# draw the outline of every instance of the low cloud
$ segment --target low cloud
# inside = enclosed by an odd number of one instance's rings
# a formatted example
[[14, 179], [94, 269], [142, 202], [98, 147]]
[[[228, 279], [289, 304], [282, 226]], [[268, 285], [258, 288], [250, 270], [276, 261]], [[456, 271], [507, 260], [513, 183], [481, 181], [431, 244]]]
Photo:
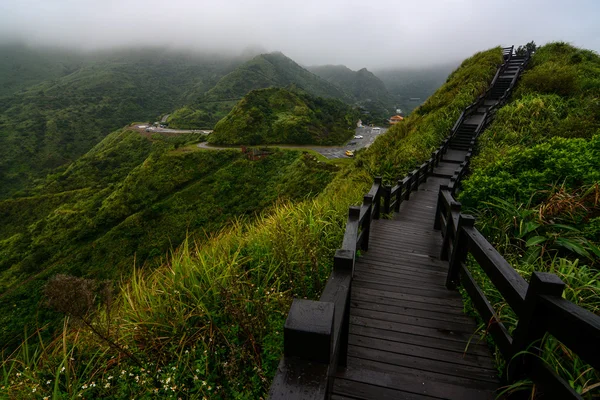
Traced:
[[89, 50], [137, 46], [167, 46], [175, 48], [239, 53], [250, 47], [260, 47], [270, 51], [279, 50], [304, 65], [327, 64], [345, 64], [352, 68], [366, 67], [371, 68], [399, 66], [414, 67], [458, 61], [477, 51], [500, 45], [523, 44], [534, 39], [539, 44], [559, 40], [596, 51], [600, 50], [600, 25], [596, 22], [600, 11], [600, 2], [589, 0], [568, 4], [554, 0], [504, 1], [456, 0], [387, 1], [381, 0], [362, 1], [228, 0], [169, 0], [108, 0], [96, 1], [74, 0], [6, 0], [0, 4], [3, 22], [0, 28], [0, 39], [7, 41], [22, 41], [35, 45], [49, 45]]

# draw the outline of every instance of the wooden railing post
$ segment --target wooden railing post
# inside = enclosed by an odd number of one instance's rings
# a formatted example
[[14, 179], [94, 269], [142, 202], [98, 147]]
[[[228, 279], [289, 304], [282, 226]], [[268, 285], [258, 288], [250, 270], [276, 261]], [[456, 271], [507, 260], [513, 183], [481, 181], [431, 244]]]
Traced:
[[404, 200], [409, 200], [410, 196], [410, 193], [412, 189], [413, 181], [413, 173], [408, 171], [407, 176], [409, 178], [406, 185], [406, 191]]
[[[347, 367], [348, 342], [349, 334], [350, 307], [347, 303], [342, 321], [339, 339], [340, 341], [338, 349], [338, 357], [337, 362], [340, 367]], [[334, 264], [333, 269], [338, 270], [349, 271], [353, 277], [354, 271], [355, 253], [349, 250], [337, 249], [334, 258]], [[350, 285], [348, 296], [348, 302], [351, 297], [351, 287]]]
[[450, 179], [450, 181], [448, 185], [448, 188], [453, 196], [454, 196], [456, 191], [457, 178], [456, 171], [455, 173]]
[[[450, 234], [454, 223], [452, 215], [454, 213], [461, 212], [461, 203], [452, 200], [449, 205], [447, 214], [446, 219], [446, 229], [443, 236], [443, 240], [442, 247], [440, 255], [440, 259], [444, 261], [448, 260], [449, 253], [450, 239]], [[458, 235], [458, 229], [455, 234]], [[459, 225], [460, 223], [460, 215], [459, 217]]]
[[461, 264], [466, 261], [468, 252], [469, 238], [463, 228], [473, 228], [476, 219], [473, 216], [460, 213], [459, 218], [452, 254], [450, 260], [448, 273], [446, 281], [446, 287], [450, 289], [454, 289], [458, 282], [458, 276]]
[[539, 308], [539, 297], [542, 295], [548, 295], [561, 297], [565, 287], [564, 282], [557, 276], [551, 273], [533, 272], [530, 281], [525, 298], [524, 304], [520, 314], [518, 324], [513, 336], [512, 350], [513, 358], [510, 362], [507, 370], [509, 382], [513, 382], [520, 379], [526, 375], [530, 366], [531, 357], [537, 357], [542, 353], [538, 342], [542, 339], [546, 332], [544, 321], [548, 316], [542, 315]]
[[391, 195], [391, 186], [387, 185], [383, 186], [382, 187], [384, 202], [383, 209], [386, 214], [390, 213]]
[[374, 202], [374, 214], [373, 218], [375, 219], [379, 219], [380, 217], [381, 199], [382, 187], [383, 189], [382, 180], [382, 176], [378, 176], [374, 178], [374, 184], [379, 186], [376, 194], [373, 200]]
[[410, 186], [411, 190], [411, 192], [417, 188], [419, 184], [420, 174], [420, 170], [419, 166], [417, 166], [414, 171], [411, 181], [412, 182]]
[[440, 185], [438, 193], [438, 198], [436, 206], [435, 218], [434, 223], [434, 229], [436, 230], [440, 230], [441, 228], [441, 214], [443, 210], [443, 207], [442, 207], [444, 200], [442, 193], [443, 190], [448, 190], [448, 189], [447, 185]]
[[363, 200], [363, 204], [368, 206], [367, 213], [363, 222], [362, 229], [362, 234], [363, 236], [361, 244], [361, 249], [368, 252], [370, 230], [372, 210], [373, 204], [373, 196], [368, 194], [364, 196]]
[[399, 180], [397, 181], [398, 187], [398, 189], [396, 193], [396, 200], [394, 210], [394, 212], [399, 212], [400, 207], [402, 200], [402, 196], [404, 188], [405, 190], [405, 185], [403, 184], [403, 180]]
[[329, 365], [332, 360], [333, 348], [333, 338], [334, 304], [330, 302], [324, 302], [300, 299], [294, 299], [284, 326], [284, 353], [285, 357], [296, 357], [305, 360]]

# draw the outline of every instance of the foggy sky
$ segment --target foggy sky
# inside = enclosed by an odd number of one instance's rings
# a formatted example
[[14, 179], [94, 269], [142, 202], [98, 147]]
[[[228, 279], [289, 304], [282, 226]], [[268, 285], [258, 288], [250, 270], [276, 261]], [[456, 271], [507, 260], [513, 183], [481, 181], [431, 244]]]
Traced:
[[600, 0], [573, 0], [569, 2], [554, 0], [361, 0], [109, 0], [0, 0], [0, 41], [22, 41], [35, 45], [50, 45], [91, 50], [108, 48], [151, 45], [214, 51], [222, 49], [235, 53], [250, 47], [260, 47], [270, 51], [279, 50], [303, 65], [344, 64], [354, 69], [403, 66], [414, 67], [462, 60], [477, 51], [500, 45], [518, 45], [534, 40], [538, 45], [552, 41], [565, 41], [584, 48], [600, 51]]

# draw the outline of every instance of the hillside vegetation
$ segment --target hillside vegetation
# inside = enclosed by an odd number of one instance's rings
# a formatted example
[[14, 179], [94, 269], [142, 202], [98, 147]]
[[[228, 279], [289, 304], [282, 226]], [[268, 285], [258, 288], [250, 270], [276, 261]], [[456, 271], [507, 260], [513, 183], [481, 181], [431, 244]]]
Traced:
[[354, 71], [342, 65], [309, 66], [308, 70], [341, 88], [348, 93], [354, 98], [357, 105], [370, 112], [372, 118], [383, 120], [390, 117], [395, 110], [395, 101], [386, 88], [385, 84], [376, 76], [365, 68]]
[[[107, 302], [99, 283], [58, 276], [46, 289], [49, 305], [67, 315], [63, 332], [52, 342], [40, 343], [34, 335], [13, 354], [5, 357], [3, 391], [8, 397], [26, 397], [34, 390], [40, 395], [127, 398], [157, 396], [229, 398], [258, 398], [265, 395], [282, 351], [283, 325], [292, 297], [317, 298], [332, 267], [332, 256], [341, 243], [349, 205], [358, 203], [369, 188], [373, 172], [384, 173], [390, 180], [413, 168], [415, 162], [427, 159], [466, 104], [474, 100], [490, 82], [502, 57], [499, 47], [470, 58], [451, 76], [445, 86], [426, 103], [421, 111], [383, 135], [368, 149], [358, 153], [356, 162], [338, 173], [325, 190], [313, 199], [285, 201], [265, 211], [255, 221], [238, 221], [206, 241], [186, 241], [157, 270], [134, 270], [131, 279], [123, 281], [117, 294]], [[65, 292], [99, 300], [81, 305], [58, 295]], [[245, 197], [241, 182], [230, 185], [223, 179], [220, 184], [230, 186], [229, 196]], [[295, 177], [312, 176], [312, 172], [296, 170]], [[265, 184], [260, 188], [267, 191], [272, 184]], [[215, 157], [233, 157], [230, 152]]]
[[[529, 67], [518, 84], [510, 102], [498, 111], [495, 121], [479, 139], [479, 154], [471, 161], [472, 174], [465, 182], [460, 199], [478, 218], [477, 226], [527, 280], [534, 270], [557, 273], [567, 285], [564, 297], [596, 313], [600, 313], [600, 194], [600, 58], [596, 53], [563, 43], [551, 43], [538, 49], [532, 59]], [[543, 342], [545, 362], [584, 396], [598, 396], [600, 376], [553, 338], [548, 336]], [[473, 267], [489, 299], [493, 299], [500, 318], [510, 330], [514, 329], [515, 315], [479, 270]]]
[[354, 126], [360, 115], [357, 111], [337, 100], [315, 97], [295, 89], [272, 88], [251, 91], [235, 106], [231, 112], [216, 125], [213, 134], [209, 136], [208, 142], [218, 144], [319, 144], [324, 145], [331, 144], [341, 144], [352, 136], [354, 132]]
[[111, 132], [133, 121], [154, 120], [159, 115], [181, 105], [212, 87], [218, 78], [230, 70], [231, 59], [197, 56], [184, 56], [180, 54], [147, 50], [82, 54], [33, 50], [18, 46], [0, 47], [0, 71], [8, 72], [2, 78], [5, 96], [0, 99], [0, 199], [8, 197], [32, 185], [33, 180], [42, 178], [54, 168], [67, 165], [84, 154]]
[[273, 87], [285, 87], [293, 85], [312, 95], [327, 98], [333, 98], [348, 102], [352, 98], [341, 89], [308, 71], [280, 52], [259, 55], [241, 65], [218, 81], [216, 85], [192, 103], [175, 111], [169, 118], [169, 126], [181, 128], [212, 128], [219, 120], [227, 115], [236, 103], [252, 90]]
[[21, 338], [25, 327], [57, 322], [57, 314], [36, 312], [46, 280], [57, 273], [117, 282], [129, 278], [134, 267], [152, 267], [163, 261], [169, 250], [178, 246], [188, 237], [200, 240], [220, 228], [233, 218], [250, 218], [277, 200], [301, 199], [319, 192], [332, 178], [336, 168], [316, 161], [313, 157], [294, 151], [274, 152], [265, 159], [258, 161], [249, 161], [238, 151], [207, 152], [183, 145], [188, 142], [198, 142], [198, 135], [188, 135], [172, 138], [155, 137], [151, 142], [137, 132], [124, 129], [113, 133], [63, 172], [52, 175], [32, 196], [0, 201], [0, 305], [6, 312], [0, 316], [0, 343], [15, 345], [15, 339]]

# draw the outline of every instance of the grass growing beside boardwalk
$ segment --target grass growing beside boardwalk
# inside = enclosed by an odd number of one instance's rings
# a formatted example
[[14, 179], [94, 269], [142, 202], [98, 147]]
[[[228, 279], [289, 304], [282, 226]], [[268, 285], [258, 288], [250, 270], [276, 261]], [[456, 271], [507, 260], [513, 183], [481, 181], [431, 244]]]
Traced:
[[[471, 161], [472, 174], [465, 182], [460, 200], [477, 218], [477, 227], [527, 281], [533, 271], [555, 272], [566, 284], [564, 297], [600, 316], [600, 194], [600, 106], [600, 57], [593, 52], [576, 48], [564, 43], [551, 43], [537, 50], [508, 104], [498, 111], [495, 121], [481, 136], [478, 143], [479, 153]], [[600, 374], [552, 337], [548, 336], [542, 341], [543, 361], [585, 398], [600, 396]], [[513, 330], [517, 321], [514, 313], [478, 267], [472, 263], [473, 272], [498, 314], [509, 330]], [[531, 382], [519, 382], [513, 389], [533, 390]], [[502, 370], [512, 360], [498, 360]]]
[[[39, 341], [36, 333], [14, 353], [3, 357], [4, 380], [0, 397], [25, 398], [32, 396], [66, 398], [86, 397], [145, 398], [155, 395], [162, 397], [223, 398], [255, 399], [265, 395], [282, 352], [282, 329], [292, 297], [317, 298], [330, 271], [334, 252], [341, 244], [349, 206], [359, 203], [371, 185], [374, 174], [383, 174], [390, 180], [402, 175], [427, 158], [447, 133], [462, 108], [474, 100], [490, 82], [501, 59], [500, 47], [468, 59], [449, 79], [445, 86], [403, 123], [380, 136], [370, 148], [359, 152], [353, 164], [345, 165], [326, 189], [313, 199], [280, 203], [265, 211], [254, 222], [234, 221], [230, 226], [203, 243], [185, 243], [169, 256], [169, 261], [153, 272], [137, 270], [120, 284], [113, 297], [97, 292], [82, 297], [104, 299], [91, 304], [84, 314], [72, 314], [62, 334], [51, 342]], [[76, 290], [85, 294], [89, 285], [82, 283]], [[293, 186], [289, 181], [283, 183], [289, 188]]]

